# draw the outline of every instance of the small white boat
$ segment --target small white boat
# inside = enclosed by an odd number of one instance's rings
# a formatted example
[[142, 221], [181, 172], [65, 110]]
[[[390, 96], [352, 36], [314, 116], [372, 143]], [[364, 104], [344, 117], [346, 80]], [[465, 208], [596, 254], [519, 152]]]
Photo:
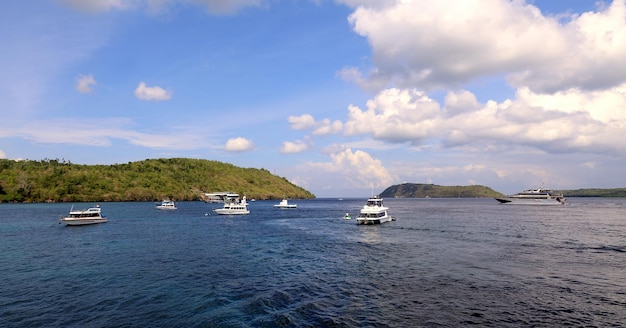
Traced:
[[60, 218], [60, 223], [64, 223], [68, 226], [85, 225], [102, 223], [106, 223], [108, 221], [107, 218], [102, 215], [101, 208], [97, 205], [94, 207], [82, 210], [74, 210], [72, 206], [68, 216]]
[[228, 202], [224, 203], [223, 208], [214, 209], [215, 213], [223, 215], [242, 215], [249, 214], [250, 212], [247, 207], [246, 195], [244, 196], [241, 201], [237, 202], [238, 201]]
[[367, 202], [360, 211], [360, 212], [356, 219], [357, 220], [357, 224], [362, 225], [379, 224], [396, 220], [392, 217], [387, 212], [389, 208], [383, 205], [383, 199], [377, 196], [373, 196], [367, 200]]
[[165, 199], [167, 200], [163, 200], [160, 205], [157, 205], [156, 208], [162, 210], [176, 210], [177, 208], [175, 205], [174, 201], [169, 200]]
[[342, 218], [345, 220], [351, 220], [351, 217], [349, 213], [345, 213], [344, 217]]
[[289, 204], [287, 199], [285, 197], [284, 200], [283, 198], [279, 204], [275, 204], [274, 207], [281, 208], [297, 208], [297, 205], [295, 204]]
[[502, 204], [535, 205], [561, 205], [565, 204], [565, 198], [563, 194], [558, 194], [548, 189], [538, 188], [540, 189], [528, 189], [514, 195], [506, 196], [508, 197], [494, 198]]

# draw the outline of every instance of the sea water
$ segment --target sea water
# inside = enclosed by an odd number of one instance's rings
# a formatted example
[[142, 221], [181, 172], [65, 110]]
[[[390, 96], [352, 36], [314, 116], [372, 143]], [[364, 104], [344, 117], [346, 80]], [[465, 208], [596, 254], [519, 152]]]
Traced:
[[[432, 327], [477, 325], [486, 327], [553, 326], [617, 327], [626, 325], [626, 199], [572, 198], [566, 206], [538, 206], [501, 205], [492, 199], [385, 199], [396, 221], [374, 226], [356, 226], [355, 218], [366, 199], [341, 199], [290, 200], [298, 209], [274, 209], [278, 201], [252, 201], [249, 216], [218, 216], [211, 210], [220, 205], [197, 202], [177, 202], [178, 211], [157, 210], [154, 203], [99, 203], [110, 222], [91, 226], [68, 227], [58, 223], [59, 216], [67, 213], [72, 205], [85, 208], [95, 204], [0, 204], [0, 327]], [[342, 219], [347, 211], [354, 219]]]

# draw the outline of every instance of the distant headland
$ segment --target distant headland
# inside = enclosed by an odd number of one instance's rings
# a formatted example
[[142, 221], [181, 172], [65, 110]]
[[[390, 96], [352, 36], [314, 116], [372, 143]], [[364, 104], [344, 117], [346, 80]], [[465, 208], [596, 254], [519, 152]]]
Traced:
[[[407, 183], [390, 186], [379, 195], [385, 198], [487, 198], [502, 197], [503, 194], [492, 189], [492, 188], [480, 185], [458, 186], [443, 186], [432, 184]], [[626, 188], [614, 188], [610, 189], [594, 188], [589, 189], [561, 190], [557, 191], [567, 197], [626, 197]]]

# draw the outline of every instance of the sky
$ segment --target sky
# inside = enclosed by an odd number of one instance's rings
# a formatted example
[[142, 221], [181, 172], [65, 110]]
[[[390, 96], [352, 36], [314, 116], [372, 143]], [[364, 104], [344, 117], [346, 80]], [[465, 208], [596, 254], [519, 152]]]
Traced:
[[626, 188], [626, 0], [605, 1], [571, 0], [55, 0], [0, 2], [0, 158], [19, 160], [59, 159], [78, 164], [119, 164], [155, 158], [183, 157], [221, 161], [242, 167], [263, 168], [314, 193], [318, 197], [366, 197], [399, 183], [430, 183], [447, 186], [480, 184], [506, 194], [541, 186], [553, 189]]

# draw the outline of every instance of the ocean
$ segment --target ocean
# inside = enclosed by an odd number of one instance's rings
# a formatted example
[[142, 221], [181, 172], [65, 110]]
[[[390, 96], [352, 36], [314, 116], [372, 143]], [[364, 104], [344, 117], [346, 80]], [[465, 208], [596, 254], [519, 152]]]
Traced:
[[[381, 225], [358, 226], [354, 218], [367, 199], [339, 199], [290, 200], [298, 209], [274, 209], [278, 201], [259, 201], [250, 203], [251, 214], [242, 216], [218, 216], [210, 210], [220, 205], [197, 202], [177, 202], [178, 211], [159, 211], [152, 202], [118, 203], [99, 203], [109, 223], [87, 226], [67, 227], [58, 223], [58, 217], [67, 214], [71, 206], [85, 208], [94, 204], [0, 204], [0, 327], [456, 327], [473, 325], [483, 327], [626, 327], [626, 199], [594, 198], [571, 198], [566, 206], [538, 206], [501, 205], [492, 199], [384, 199], [396, 221]], [[354, 219], [342, 220], [347, 211]]]

